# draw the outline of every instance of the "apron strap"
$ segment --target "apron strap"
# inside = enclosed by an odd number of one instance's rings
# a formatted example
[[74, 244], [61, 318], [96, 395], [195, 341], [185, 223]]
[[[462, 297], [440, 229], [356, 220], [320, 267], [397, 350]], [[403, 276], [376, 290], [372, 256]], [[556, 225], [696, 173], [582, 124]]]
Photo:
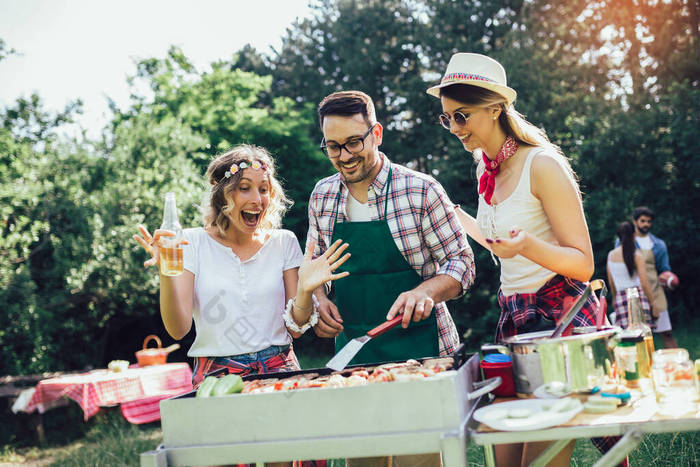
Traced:
[[390, 166], [386, 184], [386, 189], [384, 194], [385, 196], [384, 216], [384, 220], [387, 220], [388, 207], [389, 193], [389, 188], [391, 184], [392, 176], [392, 170], [391, 166]]

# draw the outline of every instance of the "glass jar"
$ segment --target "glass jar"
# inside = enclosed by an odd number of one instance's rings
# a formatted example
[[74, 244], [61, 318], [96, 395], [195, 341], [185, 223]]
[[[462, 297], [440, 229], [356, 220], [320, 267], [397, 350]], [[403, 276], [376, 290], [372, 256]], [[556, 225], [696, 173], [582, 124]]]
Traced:
[[623, 333], [620, 341], [614, 350], [616, 363], [620, 376], [624, 381], [625, 385], [630, 388], [639, 388], [639, 367], [638, 344], [644, 342], [644, 336], [640, 334]]
[[694, 409], [695, 405], [694, 401], [698, 398], [697, 377], [694, 364], [690, 359], [687, 350], [680, 348], [664, 349], [654, 352], [651, 370], [656, 397], [662, 414], [676, 415], [685, 413]]

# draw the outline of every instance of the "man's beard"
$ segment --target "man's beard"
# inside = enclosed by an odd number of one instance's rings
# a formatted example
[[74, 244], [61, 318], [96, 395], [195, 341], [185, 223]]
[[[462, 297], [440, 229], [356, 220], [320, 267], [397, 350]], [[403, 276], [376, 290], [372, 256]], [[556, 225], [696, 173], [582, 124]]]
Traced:
[[[366, 164], [366, 160], [362, 158], [352, 159], [352, 162], [360, 162], [354, 173], [347, 175], [344, 171], [340, 171], [341, 175], [346, 183], [358, 183], [363, 181], [368, 178], [372, 168], [368, 168]], [[341, 167], [343, 167], [343, 164], [337, 164]]]
[[650, 230], [650, 227], [639, 227], [637, 228], [640, 233], [644, 235], [647, 235]]

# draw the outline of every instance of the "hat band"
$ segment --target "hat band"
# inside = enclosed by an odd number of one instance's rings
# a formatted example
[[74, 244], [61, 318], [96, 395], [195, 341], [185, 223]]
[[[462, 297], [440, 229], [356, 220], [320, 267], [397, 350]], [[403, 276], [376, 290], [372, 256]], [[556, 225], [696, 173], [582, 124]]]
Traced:
[[477, 80], [490, 82], [498, 84], [495, 80], [479, 75], [474, 74], [458, 73], [453, 73], [444, 76], [441, 81], [441, 84], [452, 81], [471, 80]]

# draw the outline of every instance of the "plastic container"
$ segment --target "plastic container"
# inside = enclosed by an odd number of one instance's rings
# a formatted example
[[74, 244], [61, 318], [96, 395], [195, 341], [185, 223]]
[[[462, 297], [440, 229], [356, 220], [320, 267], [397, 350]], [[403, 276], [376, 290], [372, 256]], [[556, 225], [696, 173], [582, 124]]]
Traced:
[[501, 385], [492, 391], [495, 396], [504, 397], [516, 396], [511, 357], [501, 354], [489, 354], [479, 363], [484, 375], [484, 379], [489, 379], [500, 375], [502, 381]]

